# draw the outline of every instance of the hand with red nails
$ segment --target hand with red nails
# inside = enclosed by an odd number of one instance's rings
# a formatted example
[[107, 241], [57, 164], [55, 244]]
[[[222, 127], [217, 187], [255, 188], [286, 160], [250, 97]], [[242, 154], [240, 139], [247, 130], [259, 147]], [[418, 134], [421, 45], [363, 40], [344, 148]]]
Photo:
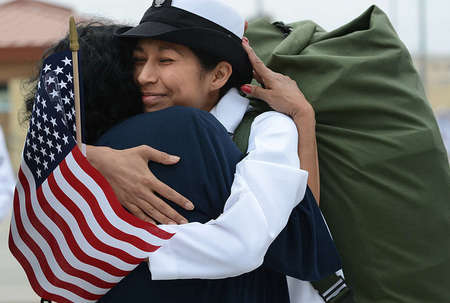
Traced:
[[298, 87], [296, 82], [289, 77], [273, 71], [265, 66], [265, 65], [250, 46], [248, 39], [244, 37], [242, 43], [243, 47], [247, 53], [254, 70], [254, 78], [265, 87], [247, 84], [242, 86], [241, 90], [248, 95], [262, 100], [266, 102], [276, 111], [286, 114], [292, 118], [298, 130], [298, 152], [301, 168], [309, 172], [308, 184], [318, 204], [320, 199], [320, 186], [319, 169], [317, 147], [315, 129], [315, 114], [313, 108]]
[[275, 110], [290, 116], [293, 118], [307, 114], [315, 113], [312, 107], [298, 87], [296, 82], [289, 77], [273, 71], [265, 66], [261, 60], [250, 46], [247, 38], [244, 36], [242, 44], [248, 55], [254, 70], [254, 78], [265, 87], [247, 84], [242, 86], [241, 90], [248, 95], [262, 100], [266, 102]]
[[189, 200], [156, 178], [152, 172], [148, 169], [148, 162], [151, 161], [167, 165], [174, 165], [181, 159], [177, 156], [173, 156], [144, 145], [133, 148], [122, 150], [116, 150], [111, 148], [100, 146], [93, 146], [87, 145], [87, 157], [89, 161], [96, 169], [100, 171], [110, 184], [114, 191], [120, 203], [130, 212], [142, 220], [155, 224], [157, 223], [168, 224], [183, 224], [189, 222], [158, 196], [164, 197], [184, 208], [191, 211], [195, 207]]

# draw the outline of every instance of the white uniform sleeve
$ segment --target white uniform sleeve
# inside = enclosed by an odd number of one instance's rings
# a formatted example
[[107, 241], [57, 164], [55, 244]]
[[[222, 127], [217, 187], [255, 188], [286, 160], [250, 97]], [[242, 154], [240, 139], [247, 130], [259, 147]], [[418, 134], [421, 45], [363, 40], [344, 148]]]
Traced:
[[162, 229], [175, 234], [173, 238], [157, 251], [149, 256], [149, 266], [153, 280], [188, 279], [193, 278], [212, 279], [236, 276], [251, 271], [261, 265], [268, 247], [285, 226], [293, 209], [302, 199], [306, 189], [308, 173], [300, 168], [297, 150], [298, 138], [296, 126], [290, 118], [277, 112], [267, 112], [257, 117], [252, 124], [247, 157], [237, 165], [230, 196], [224, 205], [224, 213], [217, 218], [204, 224], [192, 223], [181, 225], [160, 225]]

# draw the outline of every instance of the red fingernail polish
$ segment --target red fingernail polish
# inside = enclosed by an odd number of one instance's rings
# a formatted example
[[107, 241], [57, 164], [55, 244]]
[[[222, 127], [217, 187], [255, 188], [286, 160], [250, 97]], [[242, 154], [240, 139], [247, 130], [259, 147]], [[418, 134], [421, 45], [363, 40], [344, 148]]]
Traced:
[[241, 89], [244, 93], [248, 94], [251, 94], [252, 90], [251, 86], [249, 85], [243, 85], [242, 87], [241, 85]]

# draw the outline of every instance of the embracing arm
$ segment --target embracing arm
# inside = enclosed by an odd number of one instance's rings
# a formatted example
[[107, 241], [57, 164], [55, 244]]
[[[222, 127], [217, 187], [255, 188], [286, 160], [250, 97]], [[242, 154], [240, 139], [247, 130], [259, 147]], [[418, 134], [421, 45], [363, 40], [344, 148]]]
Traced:
[[309, 172], [308, 184], [318, 204], [320, 197], [320, 189], [319, 170], [317, 148], [315, 126], [315, 115], [314, 110], [301, 91], [298, 87], [296, 82], [287, 76], [274, 72], [267, 68], [248, 43], [248, 39], [244, 37], [243, 42], [243, 46], [247, 53], [254, 69], [254, 76], [257, 81], [265, 86], [263, 87], [251, 85], [244, 85], [241, 89], [249, 95], [265, 101], [274, 109], [289, 116], [294, 120], [297, 130], [299, 139], [298, 144], [298, 154], [300, 161], [300, 167]]
[[312, 109], [299, 111], [300, 114], [295, 115], [292, 117], [296, 125], [299, 137], [298, 146], [298, 153], [300, 161], [300, 168], [309, 172], [308, 184], [316, 200], [318, 205], [320, 201], [320, 180], [318, 158], [317, 145], [315, 127], [315, 117], [314, 110]]
[[262, 264], [267, 250], [270, 245], [286, 225], [293, 209], [302, 199], [305, 192], [307, 180], [307, 172], [298, 168], [297, 143], [297, 133], [295, 125], [289, 117], [276, 112], [267, 112], [257, 117], [252, 125], [250, 133], [248, 155], [237, 165], [231, 193], [225, 204], [223, 214], [216, 219], [203, 224], [195, 223], [159, 227], [176, 235], [154, 254], [149, 254], [149, 267], [154, 280], [184, 279], [197, 278], [209, 279], [222, 278], [239, 275], [250, 271]]

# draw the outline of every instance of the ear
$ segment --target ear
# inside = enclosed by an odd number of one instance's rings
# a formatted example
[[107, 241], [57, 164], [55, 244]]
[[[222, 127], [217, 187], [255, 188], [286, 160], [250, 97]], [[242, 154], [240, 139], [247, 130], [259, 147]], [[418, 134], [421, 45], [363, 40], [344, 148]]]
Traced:
[[211, 75], [210, 82], [210, 90], [213, 91], [220, 90], [227, 82], [231, 76], [233, 71], [232, 67], [230, 63], [225, 61], [222, 61], [218, 63], [214, 69], [210, 74]]

